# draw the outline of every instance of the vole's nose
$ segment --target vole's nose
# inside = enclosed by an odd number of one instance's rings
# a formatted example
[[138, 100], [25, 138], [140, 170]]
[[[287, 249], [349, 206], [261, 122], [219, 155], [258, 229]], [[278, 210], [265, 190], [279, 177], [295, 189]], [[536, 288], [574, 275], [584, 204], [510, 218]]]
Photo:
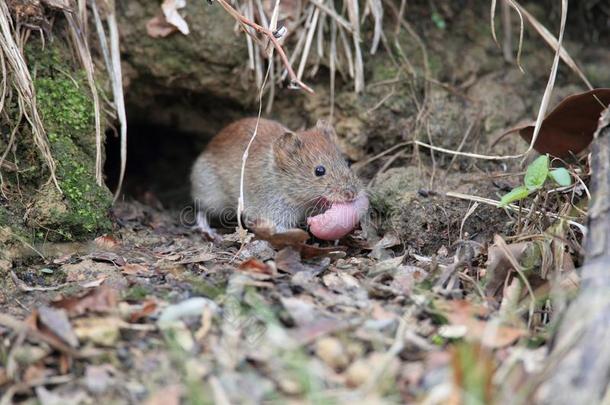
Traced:
[[356, 196], [357, 192], [357, 188], [356, 187], [352, 185], [353, 186], [349, 186], [343, 190], [343, 198], [348, 201], [349, 201], [353, 200]]

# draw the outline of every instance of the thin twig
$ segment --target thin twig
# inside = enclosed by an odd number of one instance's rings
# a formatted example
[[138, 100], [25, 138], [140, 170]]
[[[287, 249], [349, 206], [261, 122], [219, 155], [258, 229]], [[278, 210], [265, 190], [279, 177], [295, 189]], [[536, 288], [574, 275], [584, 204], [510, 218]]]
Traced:
[[259, 33], [264, 35], [269, 38], [274, 47], [277, 51], [290, 77], [292, 84], [297, 86], [309, 93], [313, 94], [314, 92], [311, 88], [298, 79], [292, 68], [284, 51], [278, 40], [274, 35], [272, 31], [259, 25], [243, 16], [224, 0], [218, 0], [218, 3], [235, 19], [240, 23], [249, 26]]
[[[533, 211], [528, 208], [520, 207], [514, 204], [508, 204], [504, 207], [499, 201], [482, 197], [455, 192], [445, 192], [446, 197], [452, 197], [470, 201], [480, 202], [486, 204], [500, 208], [505, 208], [512, 211], [517, 212], [524, 211], [528, 213], [531, 211]], [[574, 226], [580, 230], [584, 236], [587, 232], [586, 227], [579, 223], [556, 214], [548, 212], [544, 213], [534, 210], [537, 215], [543, 215], [545, 214], [554, 219], [559, 219], [564, 220], [570, 225]]]

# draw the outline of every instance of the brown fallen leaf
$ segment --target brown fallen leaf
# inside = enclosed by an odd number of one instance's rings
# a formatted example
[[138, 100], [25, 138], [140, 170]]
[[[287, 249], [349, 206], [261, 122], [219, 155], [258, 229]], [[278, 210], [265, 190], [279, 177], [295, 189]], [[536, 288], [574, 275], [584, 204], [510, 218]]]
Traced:
[[[494, 244], [488, 250], [488, 258], [484, 277], [485, 281], [485, 291], [487, 296], [492, 297], [499, 293], [508, 276], [514, 269], [506, 253], [502, 247], [501, 238], [499, 235], [494, 235]], [[523, 261], [525, 257], [533, 258], [541, 256], [539, 245], [535, 242], [518, 242], [506, 246], [510, 255], [519, 263]]]
[[80, 286], [83, 288], [93, 288], [98, 287], [109, 277], [106, 275], [102, 275], [102, 276], [96, 279], [89, 281], [81, 283]]
[[301, 229], [290, 229], [284, 232], [276, 233], [272, 227], [264, 226], [255, 226], [252, 230], [258, 239], [264, 240], [270, 243], [274, 249], [280, 250], [287, 247], [291, 247], [300, 253], [303, 259], [308, 259], [333, 254], [343, 255], [346, 248], [342, 246], [330, 247], [320, 247], [304, 243], [309, 239], [309, 234], [305, 231]]
[[74, 348], [76, 348], [80, 345], [69, 321], [66, 311], [45, 306], [42, 306], [38, 308], [38, 320], [40, 324], [40, 331], [44, 333], [48, 331], [52, 333], [69, 345]]
[[242, 262], [238, 267], [238, 269], [245, 272], [262, 274], [275, 276], [276, 272], [273, 267], [266, 263], [254, 258], [250, 258]]
[[94, 239], [94, 242], [96, 246], [102, 249], [112, 250], [117, 248], [120, 244], [120, 243], [115, 237], [107, 235], [103, 235]]
[[297, 272], [302, 271], [308, 270], [308, 267], [304, 265], [301, 261], [301, 257], [299, 252], [291, 247], [286, 247], [279, 251], [276, 255], [275, 260], [277, 268], [285, 272], [293, 274]]
[[274, 248], [279, 249], [289, 246], [294, 246], [299, 245], [305, 242], [309, 239], [309, 234], [305, 231], [301, 229], [291, 229], [277, 234], [273, 228], [264, 226], [257, 226], [253, 228], [254, 234], [260, 239], [268, 241]]
[[128, 263], [121, 267], [121, 272], [126, 275], [129, 275], [143, 277], [149, 277], [153, 275], [151, 269], [147, 267], [140, 264], [134, 263]]
[[126, 264], [125, 259], [117, 254], [112, 252], [94, 252], [86, 256], [82, 257], [83, 260], [90, 259], [94, 261], [109, 262], [113, 264], [118, 266], [122, 266]]
[[148, 299], [141, 304], [138, 309], [130, 313], [129, 318], [130, 322], [136, 322], [142, 319], [147, 317], [152, 314], [156, 311], [158, 306], [156, 300], [152, 299]]
[[[585, 149], [591, 143], [601, 113], [610, 103], [610, 88], [598, 88], [586, 92], [571, 95], [562, 100], [555, 108], [543, 121], [539, 135], [534, 145], [534, 149], [541, 153], [548, 153], [553, 156], [564, 158], [572, 153], [577, 154]], [[534, 124], [522, 125], [511, 129], [502, 136], [517, 132], [528, 142], [531, 141], [534, 131]]]
[[452, 301], [437, 302], [437, 306], [443, 313], [451, 325], [463, 328], [463, 336], [457, 336], [452, 334], [460, 328], [451, 328], [452, 337], [463, 337], [468, 340], [479, 342], [485, 347], [496, 349], [508, 346], [527, 334], [527, 330], [517, 327], [500, 325], [492, 320], [483, 320], [479, 318], [489, 314], [489, 310], [481, 305], [477, 305], [465, 300], [456, 300]]
[[56, 308], [62, 308], [66, 310], [69, 316], [74, 316], [81, 315], [88, 312], [103, 313], [113, 312], [117, 308], [118, 298], [118, 291], [107, 286], [104, 286], [88, 291], [83, 295], [67, 297], [61, 296], [50, 304]]

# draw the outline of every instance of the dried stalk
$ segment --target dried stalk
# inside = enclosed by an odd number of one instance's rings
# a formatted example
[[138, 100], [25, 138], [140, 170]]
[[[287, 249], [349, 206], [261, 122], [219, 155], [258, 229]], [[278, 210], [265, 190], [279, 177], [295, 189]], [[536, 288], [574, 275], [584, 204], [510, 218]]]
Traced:
[[[78, 18], [70, 11], [64, 11], [64, 15], [69, 24], [71, 36], [75, 45], [76, 50], [82, 66], [85, 71], [90, 91], [92, 95], [94, 110], [95, 136], [96, 144], [95, 174], [96, 182], [100, 187], [103, 183], [102, 162], [102, 134], [101, 123], [100, 104], [99, 97], [94, 78], [94, 67], [87, 39], [84, 35], [85, 31], [85, 22], [87, 18], [85, 14], [84, 19]], [[85, 2], [79, 0], [79, 5]], [[86, 14], [86, 7], [83, 9]]]
[[13, 86], [18, 94], [18, 99], [23, 109], [24, 116], [31, 127], [34, 141], [48, 167], [51, 179], [59, 191], [61, 191], [55, 173], [56, 166], [50, 148], [44, 127], [41, 119], [38, 113], [36, 102], [36, 94], [32, 79], [23, 56], [18, 47], [13, 36], [15, 32], [12, 26], [12, 22], [6, 1], [0, 2], [0, 51], [4, 53], [8, 66], [8, 70], [13, 73]]
[[258, 33], [266, 36], [271, 42], [278, 53], [286, 69], [291, 80], [291, 84], [300, 88], [301, 88], [307, 92], [313, 94], [313, 90], [308, 86], [298, 79], [294, 72], [282, 47], [279, 43], [277, 37], [276, 39], [272, 31], [259, 25], [243, 16], [224, 0], [218, 0], [218, 3], [237, 21], [241, 24], [252, 28]]

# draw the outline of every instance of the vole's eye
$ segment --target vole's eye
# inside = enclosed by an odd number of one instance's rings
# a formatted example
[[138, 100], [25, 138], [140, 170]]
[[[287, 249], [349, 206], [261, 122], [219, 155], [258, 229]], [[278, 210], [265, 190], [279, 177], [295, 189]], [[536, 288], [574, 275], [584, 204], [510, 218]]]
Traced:
[[324, 175], [326, 172], [326, 170], [324, 166], [320, 165], [315, 168], [315, 175], [319, 177]]

